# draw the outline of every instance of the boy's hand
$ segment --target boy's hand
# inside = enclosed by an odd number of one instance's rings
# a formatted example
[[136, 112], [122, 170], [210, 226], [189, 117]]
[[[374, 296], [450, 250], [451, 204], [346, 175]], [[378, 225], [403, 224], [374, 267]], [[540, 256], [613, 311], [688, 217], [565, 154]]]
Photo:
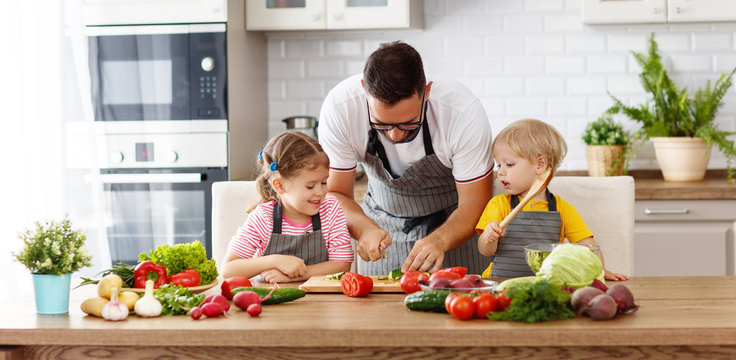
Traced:
[[479, 250], [483, 255], [488, 256], [495, 254], [498, 246], [498, 242], [505, 232], [505, 229], [501, 229], [499, 221], [493, 221], [487, 225], [483, 232], [480, 236], [478, 240], [478, 246]]
[[296, 278], [301, 277], [305, 275], [307, 271], [307, 267], [303, 259], [296, 257], [297, 256], [274, 254], [274, 260], [273, 264], [274, 268], [278, 270], [285, 275], [290, 278]]

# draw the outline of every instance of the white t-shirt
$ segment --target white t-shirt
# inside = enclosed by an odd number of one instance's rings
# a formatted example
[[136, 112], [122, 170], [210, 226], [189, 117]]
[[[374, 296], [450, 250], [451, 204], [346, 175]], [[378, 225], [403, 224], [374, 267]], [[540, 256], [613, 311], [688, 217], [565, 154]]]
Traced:
[[[456, 182], [470, 182], [487, 176], [493, 168], [493, 161], [490, 149], [492, 134], [488, 118], [478, 98], [462, 85], [453, 80], [441, 78], [427, 78], [433, 82], [428, 99], [427, 120], [435, 153], [442, 164], [451, 169]], [[330, 159], [330, 168], [334, 171], [351, 171], [365, 158], [370, 127], [365, 92], [361, 84], [362, 74], [357, 74], [344, 80], [329, 92], [321, 108], [319, 124], [319, 141]], [[421, 133], [408, 143], [394, 144], [379, 132], [379, 137], [385, 149], [393, 173], [400, 175], [411, 165], [425, 156], [424, 141]]]

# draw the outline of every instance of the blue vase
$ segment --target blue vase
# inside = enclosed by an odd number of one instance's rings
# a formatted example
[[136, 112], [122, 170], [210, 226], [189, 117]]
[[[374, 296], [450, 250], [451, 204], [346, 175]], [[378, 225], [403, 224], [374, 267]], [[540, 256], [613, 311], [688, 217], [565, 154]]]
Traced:
[[70, 284], [71, 274], [58, 275], [36, 274], [32, 274], [36, 307], [37, 314], [63, 314], [68, 313], [70, 289]]

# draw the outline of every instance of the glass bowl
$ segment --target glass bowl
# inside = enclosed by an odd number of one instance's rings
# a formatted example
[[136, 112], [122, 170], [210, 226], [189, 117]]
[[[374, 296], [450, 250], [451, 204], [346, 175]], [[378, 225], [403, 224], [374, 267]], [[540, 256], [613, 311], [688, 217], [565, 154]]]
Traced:
[[535, 243], [524, 246], [524, 253], [527, 265], [535, 275], [541, 267], [543, 262], [546, 258], [551, 252], [558, 243]]

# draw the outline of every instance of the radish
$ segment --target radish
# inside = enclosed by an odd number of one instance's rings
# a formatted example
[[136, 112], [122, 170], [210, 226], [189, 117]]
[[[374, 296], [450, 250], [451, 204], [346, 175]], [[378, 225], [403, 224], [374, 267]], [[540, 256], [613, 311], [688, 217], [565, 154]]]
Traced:
[[260, 304], [258, 303], [254, 303], [250, 305], [249, 305], [246, 310], [248, 314], [252, 317], [256, 317], [257, 316], [262, 312], [262, 308]]
[[223, 310], [220, 304], [214, 302], [210, 302], [205, 304], [201, 307], [201, 310], [202, 314], [208, 317], [216, 317], [222, 314], [223, 314]]
[[213, 296], [212, 297], [209, 302], [211, 302], [219, 304], [224, 312], [228, 311], [230, 307], [229, 303], [226, 297], [222, 295], [218, 294]]
[[191, 308], [189, 313], [192, 318], [192, 319], [197, 320], [201, 318], [202, 314], [202, 310], [198, 306], [194, 306], [196, 307]]
[[268, 299], [273, 293], [276, 288], [274, 287], [268, 295], [261, 299], [257, 293], [248, 290], [239, 292], [233, 296], [233, 304], [239, 308], [247, 311], [248, 307], [253, 304], [259, 304], [264, 301]]

